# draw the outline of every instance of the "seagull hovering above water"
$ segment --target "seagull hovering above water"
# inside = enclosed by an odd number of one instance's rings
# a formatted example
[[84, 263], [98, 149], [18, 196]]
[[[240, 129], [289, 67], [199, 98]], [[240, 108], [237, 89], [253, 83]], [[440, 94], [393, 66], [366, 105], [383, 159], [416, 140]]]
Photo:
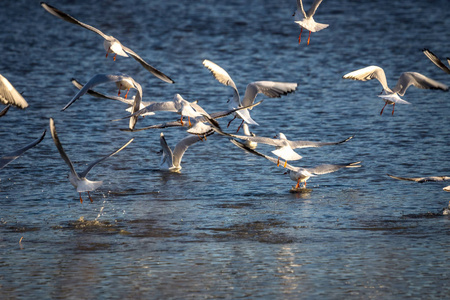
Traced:
[[86, 178], [87, 175], [93, 167], [97, 164], [121, 151], [131, 143], [133, 139], [129, 140], [125, 145], [107, 155], [100, 158], [89, 164], [87, 168], [81, 173], [76, 172], [72, 163], [70, 159], [65, 152], [57, 134], [55, 125], [54, 120], [50, 117], [50, 129], [53, 140], [62, 158], [69, 167], [70, 169], [69, 178], [70, 182], [77, 190], [80, 196], [80, 202], [83, 202], [81, 195], [82, 192], [87, 192], [89, 197], [90, 201], [93, 202], [89, 192], [94, 190], [101, 186], [103, 182], [101, 181], [91, 181]]
[[311, 32], [316, 32], [326, 28], [330, 25], [328, 24], [323, 24], [315, 22], [313, 17], [319, 5], [321, 4], [322, 0], [314, 0], [313, 4], [307, 13], [305, 13], [303, 6], [302, 0], [297, 0], [297, 9], [294, 13], [295, 21], [301, 28], [301, 31], [298, 40], [299, 45], [301, 41], [301, 35], [304, 28], [310, 32], [308, 37], [307, 44], [308, 46], [310, 41]]
[[21, 148], [13, 152], [0, 157], [0, 170], [13, 161], [18, 158], [28, 150], [33, 147], [40, 143], [43, 139], [46, 133], [46, 129], [44, 131], [40, 137], [32, 142]]
[[385, 103], [385, 104], [380, 113], [381, 116], [387, 104], [393, 105], [392, 116], [394, 113], [395, 104], [399, 103], [402, 104], [411, 104], [399, 97], [404, 95], [409, 86], [413, 85], [418, 88], [425, 89], [438, 89], [448, 91], [449, 87], [446, 85], [436, 81], [416, 72], [405, 72], [401, 74], [397, 82], [396, 86], [392, 89], [388, 86], [384, 70], [380, 67], [376, 66], [369, 66], [364, 68], [351, 72], [343, 76], [343, 79], [349, 79], [363, 81], [367, 81], [373, 79], [377, 79], [381, 84], [383, 88], [380, 96]]
[[[301, 182], [303, 182], [303, 188], [306, 188], [306, 181], [311, 177], [324, 174], [335, 172], [342, 168], [354, 168], [361, 167], [360, 162], [352, 162], [354, 163], [342, 164], [324, 164], [313, 168], [309, 168], [295, 167], [289, 164], [286, 165], [286, 167], [289, 171], [290, 179], [297, 182], [295, 189], [298, 189]], [[231, 142], [240, 148], [252, 154], [263, 157], [272, 162], [277, 164], [279, 159], [269, 156], [265, 155], [259, 152], [248, 147], [244, 144], [232, 139], [230, 139]]]
[[[253, 104], [257, 95], [261, 93], [270, 98], [278, 98], [284, 95], [286, 95], [295, 91], [297, 87], [297, 83], [292, 83], [268, 81], [257, 81], [248, 84], [245, 93], [244, 97], [241, 101], [236, 85], [228, 73], [222, 68], [216, 64], [208, 60], [204, 60], [203, 65], [210, 70], [216, 80], [225, 85], [233, 88], [234, 92], [233, 99], [228, 101], [228, 105], [230, 109], [235, 109], [244, 106], [249, 106]], [[243, 120], [241, 124], [238, 128], [238, 132], [244, 122], [249, 124], [258, 125], [250, 116], [248, 109], [243, 109], [239, 111], [236, 111], [235, 115]], [[229, 126], [232, 120], [231, 120], [228, 125]]]
[[[419, 177], [401, 177], [388, 174], [386, 174], [390, 177], [394, 179], [408, 181], [412, 181], [420, 183], [427, 182], [433, 182], [448, 181], [450, 180], [450, 176], [439, 176]], [[448, 186], [443, 188], [444, 191], [450, 191], [450, 186]]]
[[106, 58], [110, 52], [114, 54], [114, 61], [117, 55], [125, 57], [129, 55], [142, 65], [146, 69], [155, 76], [160, 79], [168, 83], [174, 83], [174, 81], [166, 75], [152, 66], [150, 65], [131, 49], [125, 46], [117, 39], [112, 36], [107, 35], [98, 29], [90, 25], [84, 23], [63, 12], [48, 4], [44, 2], [41, 2], [41, 6], [48, 12], [53, 15], [63, 20], [80, 26], [84, 28], [92, 31], [98, 34], [104, 38], [104, 47], [107, 52]]
[[19, 108], [24, 109], [29, 106], [27, 102], [23, 97], [5, 77], [0, 74], [0, 102], [6, 105], [7, 105], [0, 113], [0, 117], [6, 114], [6, 113], [11, 105], [12, 105]]
[[[422, 51], [437, 67], [441, 69], [448, 74], [450, 74], [450, 69], [432, 52], [428, 49], [423, 49]], [[450, 66], [450, 58], [447, 57], [447, 61]]]

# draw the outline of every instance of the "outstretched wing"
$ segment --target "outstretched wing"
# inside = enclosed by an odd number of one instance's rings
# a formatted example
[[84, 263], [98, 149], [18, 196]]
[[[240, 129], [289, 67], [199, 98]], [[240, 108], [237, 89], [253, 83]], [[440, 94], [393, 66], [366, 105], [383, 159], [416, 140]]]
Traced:
[[2, 157], [0, 157], [0, 169], [2, 169], [8, 164], [18, 158], [28, 150], [33, 147], [40, 143], [43, 139], [46, 133], [46, 129], [44, 131], [40, 137], [27, 145], [17, 150]]
[[321, 4], [322, 0], [315, 0], [312, 5], [310, 9], [308, 10], [307, 17], [312, 17], [315, 13], [319, 5]]
[[425, 55], [438, 67], [448, 74], [450, 74], [450, 69], [432, 52], [428, 49], [424, 49], [422, 50]]
[[22, 96], [12, 85], [6, 78], [1, 75], [0, 76], [0, 102], [6, 105], [10, 104], [23, 109], [29, 106], [27, 102]]
[[394, 175], [386, 174], [390, 177], [399, 180], [412, 181], [421, 183], [425, 182], [436, 181], [445, 181], [450, 180], [450, 177], [446, 176], [439, 176], [421, 177], [415, 177], [409, 178], [405, 177], [393, 176]]
[[305, 168], [311, 173], [317, 175], [325, 174], [335, 172], [342, 168], [352, 168], [361, 167], [360, 162], [353, 162], [355, 163], [341, 164], [325, 164], [312, 168]]
[[232, 87], [234, 90], [234, 100], [238, 106], [239, 103], [240, 105], [239, 97], [239, 93], [234, 82], [229, 74], [222, 68], [216, 64], [210, 61], [205, 59], [203, 62], [203, 64], [206, 68], [210, 70], [216, 80], [225, 85], [228, 86]]
[[377, 79], [381, 84], [385, 90], [389, 90], [384, 70], [381, 68], [377, 66], [369, 66], [364, 68], [356, 70], [347, 74], [343, 76], [343, 79], [349, 79], [362, 81], [366, 81], [374, 79]]
[[76, 19], [68, 14], [63, 12], [48, 4], [44, 2], [41, 2], [41, 6], [48, 12], [53, 15], [61, 19], [70, 23], [78, 25], [94, 32], [98, 34], [104, 38], [104, 39], [108, 39], [110, 37], [108, 36], [98, 29], [90, 25], [84, 23]]
[[289, 141], [288, 139], [288, 142], [292, 149], [301, 148], [319, 147], [331, 145], [336, 145], [344, 143], [348, 141], [354, 137], [355, 136], [350, 136], [350, 137], [344, 140], [336, 142], [324, 142], [304, 141]]
[[286, 95], [295, 91], [297, 87], [297, 83], [278, 82], [270, 81], [256, 81], [258, 82], [253, 82], [247, 85], [246, 91], [244, 97], [240, 103], [244, 106], [248, 106], [253, 104], [257, 94], [261, 93], [271, 98], [278, 98], [282, 96], [282, 95]]
[[71, 172], [74, 177], [79, 178], [78, 174], [75, 170], [73, 165], [70, 159], [65, 152], [61, 143], [58, 136], [54, 122], [53, 118], [50, 118], [50, 129], [53, 140], [62, 158], [66, 163], [69, 167]]
[[425, 89], [438, 89], [448, 91], [449, 87], [444, 84], [427, 77], [426, 76], [416, 72], [405, 72], [401, 74], [401, 75], [393, 91], [397, 93], [402, 96], [404, 95], [408, 87], [412, 85], [418, 88]]

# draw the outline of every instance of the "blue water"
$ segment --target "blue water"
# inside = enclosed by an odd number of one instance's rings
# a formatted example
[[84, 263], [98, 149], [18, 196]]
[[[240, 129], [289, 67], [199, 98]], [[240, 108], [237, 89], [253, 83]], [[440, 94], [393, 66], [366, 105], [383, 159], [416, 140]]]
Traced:
[[[135, 138], [126, 149], [95, 167], [88, 178], [105, 181], [102, 186], [80, 205], [78, 195], [67, 179], [68, 169], [59, 155], [48, 132], [43, 142], [0, 171], [0, 299], [52, 298], [77, 299], [117, 298], [180, 298], [350, 299], [447, 298], [450, 290], [448, 269], [450, 220], [438, 212], [449, 203], [449, 194], [442, 190], [446, 183], [417, 183], [393, 180], [385, 175], [412, 176], [450, 175], [450, 93], [410, 88], [403, 98], [413, 104], [397, 106], [393, 117], [389, 106], [381, 117], [379, 113], [384, 103], [377, 96], [382, 87], [377, 81], [361, 82], [342, 80], [343, 74], [370, 65], [382, 66], [392, 87], [402, 72], [416, 71], [450, 85], [450, 76], [437, 68], [420, 51], [426, 46], [443, 59], [449, 55], [450, 9], [449, 1], [324, 1], [316, 12], [315, 21], [330, 24], [328, 29], [312, 34], [309, 46], [305, 31], [300, 46], [297, 41], [300, 30], [293, 20], [295, 1], [96, 1], [55, 1], [50, 4], [114, 36], [177, 82], [173, 86], [156, 79], [131, 58], [106, 59], [101, 38], [92, 32], [63, 21], [45, 12], [37, 1], [19, 0], [2, 3], [0, 41], [0, 73], [22, 92], [30, 105], [25, 111], [13, 108], [0, 121], [0, 156], [38, 137], [53, 116], [62, 143], [79, 172], [91, 161]], [[273, 136], [281, 131], [291, 139], [334, 141], [356, 134], [355, 138], [343, 145], [298, 151], [304, 158], [292, 165], [309, 167], [324, 163], [362, 162], [363, 167], [311, 178], [308, 183], [313, 192], [293, 195], [289, 189], [295, 184], [284, 171], [262, 158], [247, 154], [216, 134], [196, 144], [184, 154], [181, 174], [159, 172], [159, 130], [132, 133], [120, 131], [128, 122], [109, 122], [126, 115], [124, 104], [84, 96], [66, 111], [59, 111], [77, 91], [69, 82], [73, 76], [84, 83], [97, 73], [125, 72], [143, 85], [144, 101], [169, 101], [176, 92], [212, 112], [226, 109], [232, 90], [216, 81], [202, 63], [205, 58], [217, 63], [230, 73], [242, 95], [247, 83], [258, 80], [298, 82], [297, 92], [279, 99], [266, 99], [251, 115], [261, 125], [250, 128], [259, 136]], [[179, 118], [169, 112], [138, 120], [137, 128]], [[162, 129], [171, 147], [187, 134], [181, 128]], [[111, 94], [118, 93], [114, 86], [103, 85], [97, 90]], [[259, 151], [270, 154], [270, 147], [260, 146]], [[236, 120], [228, 130], [237, 129]]]

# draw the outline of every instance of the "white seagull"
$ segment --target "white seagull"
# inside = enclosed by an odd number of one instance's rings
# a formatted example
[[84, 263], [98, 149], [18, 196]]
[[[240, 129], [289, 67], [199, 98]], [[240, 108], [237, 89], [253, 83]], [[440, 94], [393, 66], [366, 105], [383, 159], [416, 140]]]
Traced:
[[162, 149], [162, 155], [160, 163], [160, 168], [166, 170], [173, 172], [178, 172], [182, 169], [181, 165], [181, 161], [184, 154], [188, 147], [201, 140], [196, 136], [190, 135], [184, 138], [178, 142], [173, 151], [171, 150], [166, 141], [163, 133], [161, 131], [160, 138], [160, 142]]
[[11, 105], [24, 109], [29, 106], [27, 102], [23, 97], [5, 77], [0, 74], [0, 102], [8, 106], [2, 110], [0, 114], [0, 116], [3, 116], [8, 110], [10, 106]]
[[382, 114], [387, 104], [393, 105], [392, 116], [394, 113], [395, 104], [399, 103], [402, 104], [411, 104], [399, 97], [404, 95], [409, 86], [413, 85], [418, 88], [425, 89], [438, 89], [448, 91], [449, 87], [446, 85], [436, 81], [416, 72], [405, 72], [401, 74], [397, 82], [396, 86], [392, 89], [388, 87], [384, 70], [380, 67], [376, 66], [369, 66], [364, 68], [351, 72], [343, 76], [343, 79], [349, 79], [363, 81], [367, 81], [373, 79], [377, 79], [381, 84], [383, 88], [380, 97], [384, 100], [385, 104], [379, 115]]
[[[330, 173], [335, 172], [342, 168], [354, 168], [361, 167], [360, 162], [352, 162], [354, 163], [340, 164], [324, 164], [313, 168], [309, 168], [295, 167], [289, 164], [286, 165], [286, 167], [289, 171], [290, 179], [297, 182], [295, 189], [298, 189], [301, 182], [304, 184], [302, 188], [306, 188], [306, 181], [311, 177], [318, 175], [326, 174]], [[265, 155], [255, 150], [249, 148], [242, 143], [231, 139], [230, 141], [237, 146], [242, 149], [250, 153], [263, 157], [272, 162], [277, 164], [279, 159]]]
[[40, 137], [32, 142], [21, 148], [11, 153], [7, 154], [2, 157], [0, 157], [0, 170], [13, 161], [18, 158], [28, 150], [33, 147], [40, 143], [43, 139], [46, 133], [46, 129], [44, 131]]
[[297, 9], [294, 13], [295, 21], [301, 28], [301, 31], [298, 40], [299, 45], [301, 41], [301, 35], [304, 28], [309, 31], [308, 41], [306, 42], [308, 46], [310, 41], [311, 32], [316, 32], [326, 28], [330, 25], [328, 24], [323, 24], [315, 22], [313, 17], [319, 5], [321, 4], [322, 0], [314, 0], [313, 4], [307, 13], [305, 13], [303, 6], [302, 0], [297, 0]]
[[[225, 85], [233, 88], [234, 92], [233, 99], [228, 101], [229, 108], [232, 109], [238, 108], [244, 106], [249, 106], [253, 104], [257, 95], [261, 93], [270, 98], [278, 98], [284, 95], [286, 95], [295, 91], [297, 87], [297, 83], [292, 83], [268, 81], [257, 81], [248, 84], [245, 93], [244, 97], [241, 101], [236, 85], [228, 73], [222, 68], [216, 64], [208, 60], [204, 60], [203, 65], [210, 70], [216, 80]], [[243, 120], [241, 124], [238, 128], [238, 132], [244, 122], [249, 124], [258, 125], [250, 116], [248, 109], [244, 109], [235, 112], [235, 117], [237, 116]]]
[[[304, 148], [314, 148], [331, 145], [336, 145], [344, 143], [353, 138], [353, 136], [348, 137], [344, 140], [336, 142], [324, 142], [304, 141], [300, 140], [294, 141], [288, 140], [284, 134], [280, 132], [275, 138], [271, 138], [251, 135], [239, 135], [231, 134], [223, 132], [217, 122], [213, 120], [209, 119], [209, 121], [215, 131], [222, 135], [236, 139], [239, 139], [248, 142], [265, 144], [277, 147], [276, 149], [270, 152], [278, 156], [277, 166], [279, 163], [279, 157], [285, 160], [284, 168], [287, 164], [287, 161], [294, 160], [298, 160], [302, 158], [302, 156], [296, 153], [293, 149]], [[253, 146], [257, 147], [254, 144], [250, 146], [246, 144], [246, 146], [254, 149]]]
[[[450, 69], [432, 52], [428, 49], [423, 49], [422, 51], [437, 67], [441, 69], [448, 74], [450, 74]], [[447, 57], [447, 61], [450, 66], [450, 58]]]
[[172, 101], [160, 102], [155, 102], [141, 109], [129, 116], [119, 119], [112, 121], [117, 121], [123, 119], [133, 117], [137, 117], [141, 115], [146, 114], [150, 112], [164, 111], [171, 112], [175, 112], [181, 115], [180, 121], [181, 125], [184, 125], [183, 116], [187, 116], [189, 126], [192, 126], [190, 118], [200, 117], [205, 115], [210, 116], [195, 102], [190, 102], [186, 100], [179, 94], [175, 94], [175, 95]]
[[69, 178], [70, 182], [77, 190], [80, 195], [80, 202], [82, 202], [81, 192], [87, 192], [89, 197], [90, 201], [93, 202], [89, 192], [94, 190], [101, 186], [103, 182], [101, 181], [91, 181], [86, 178], [87, 175], [93, 167], [97, 164], [121, 151], [131, 143], [133, 139], [129, 140], [125, 145], [107, 155], [100, 158], [89, 164], [87, 168], [81, 173], [76, 172], [73, 165], [71, 161], [65, 152], [61, 143], [58, 137], [54, 123], [54, 119], [50, 118], [50, 129], [53, 140], [62, 158], [70, 168]]
[[158, 78], [168, 83], [174, 83], [174, 81], [166, 75], [149, 64], [145, 61], [137, 54], [132, 50], [125, 46], [118, 40], [112, 36], [107, 35], [98, 29], [82, 22], [44, 2], [41, 2], [41, 6], [48, 12], [53, 15], [67, 22], [75, 24], [92, 31], [98, 34], [105, 39], [104, 42], [104, 47], [107, 52], [105, 57], [107, 57], [109, 53], [114, 53], [114, 60], [116, 59], [116, 55], [127, 57], [129, 55], [142, 65], [146, 69]]

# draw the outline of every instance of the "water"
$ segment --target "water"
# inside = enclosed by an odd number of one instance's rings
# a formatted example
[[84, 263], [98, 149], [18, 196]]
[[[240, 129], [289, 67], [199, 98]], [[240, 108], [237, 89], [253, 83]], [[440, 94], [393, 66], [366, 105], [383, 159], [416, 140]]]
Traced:
[[[2, 60], [0, 73], [10, 80], [31, 105], [24, 111], [13, 108], [0, 121], [1, 155], [38, 137], [53, 116], [61, 141], [77, 169], [135, 137], [125, 150], [94, 168], [88, 178], [105, 182], [92, 196], [95, 203], [79, 202], [78, 195], [67, 179], [67, 169], [48, 134], [42, 143], [0, 171], [0, 298], [220, 298], [327, 298], [331, 299], [404, 298], [445, 298], [448, 294], [449, 218], [438, 214], [450, 199], [442, 189], [446, 183], [422, 184], [392, 180], [386, 173], [402, 176], [449, 175], [450, 102], [448, 93], [410, 88], [404, 97], [413, 105], [398, 105], [393, 117], [389, 108], [379, 117], [383, 103], [376, 95], [382, 90], [378, 82], [360, 82], [341, 80], [343, 74], [368, 65], [382, 66], [392, 87], [403, 71], [417, 71], [449, 85], [450, 79], [420, 52], [426, 46], [443, 59], [449, 55], [448, 35], [450, 24], [448, 1], [323, 1], [314, 19], [331, 27], [312, 35], [309, 47], [304, 32], [301, 46], [296, 43], [300, 29], [293, 22], [294, 1], [198, 1], [194, 3], [175, 1], [80, 2], [62, 1], [50, 4], [114, 36], [177, 82], [171, 86], [153, 77], [131, 58], [105, 59], [100, 36], [54, 17], [41, 8], [38, 1], [3, 2], [0, 20], [4, 27], [0, 34]], [[183, 158], [181, 175], [158, 171], [160, 130], [129, 133], [120, 131], [128, 122], [109, 122], [125, 115], [123, 104], [84, 97], [64, 112], [59, 111], [76, 92], [69, 81], [73, 76], [84, 83], [96, 73], [126, 72], [143, 85], [145, 100], [167, 101], [177, 92], [189, 100], [197, 100], [208, 112], [223, 110], [233, 91], [214, 80], [202, 63], [207, 58], [228, 70], [242, 94], [248, 82], [257, 80], [298, 81], [297, 93], [278, 99], [267, 100], [251, 114], [262, 126], [251, 128], [257, 135], [272, 136], [281, 131], [292, 139], [335, 141], [356, 134], [354, 139], [340, 146], [298, 151], [304, 158], [293, 165], [314, 166], [323, 163], [363, 161], [363, 168], [350, 169], [310, 179], [311, 194], [290, 194], [289, 190], [293, 184], [284, 170], [261, 158], [243, 152], [216, 134], [192, 146]], [[173, 114], [163, 113], [138, 121], [138, 128], [178, 118]], [[172, 148], [186, 133], [179, 129], [162, 130]], [[114, 87], [102, 86], [99, 91], [112, 94], [117, 92]], [[270, 147], [261, 146], [258, 150], [270, 154]], [[238, 124], [234, 122], [229, 130], [235, 130]]]

